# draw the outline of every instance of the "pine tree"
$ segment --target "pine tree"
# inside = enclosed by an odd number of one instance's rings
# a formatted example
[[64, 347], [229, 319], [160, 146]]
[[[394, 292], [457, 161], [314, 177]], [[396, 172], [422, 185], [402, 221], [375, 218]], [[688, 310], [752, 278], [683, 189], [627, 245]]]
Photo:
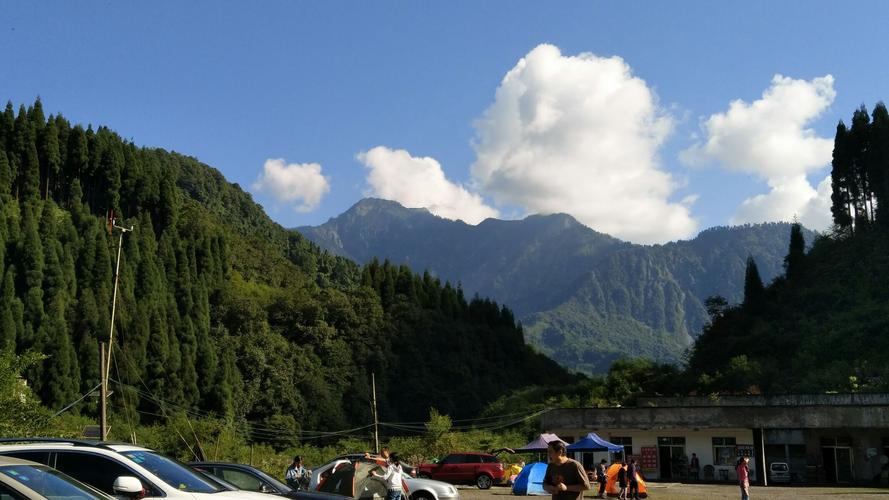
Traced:
[[14, 144], [14, 125], [15, 119], [14, 108], [12, 102], [8, 101], [5, 109], [0, 118], [0, 148], [11, 151]]
[[33, 137], [33, 132], [28, 137], [25, 153], [22, 158], [21, 185], [21, 199], [25, 201], [38, 199], [40, 195], [40, 165], [36, 142]]
[[885, 105], [880, 101], [873, 110], [873, 120], [871, 124], [867, 167], [876, 203], [875, 221], [883, 227], [889, 226], [889, 114]]
[[7, 203], [9, 200], [11, 191], [11, 187], [13, 183], [13, 176], [5, 149], [4, 149], [0, 143], [0, 203]]
[[16, 346], [17, 342], [17, 337], [23, 329], [22, 321], [23, 309], [22, 302], [16, 297], [15, 282], [15, 270], [13, 266], [7, 267], [0, 280], [0, 351]]
[[831, 175], [832, 183], [832, 200], [831, 211], [834, 223], [841, 228], [852, 228], [852, 198], [850, 185], [852, 181], [851, 163], [851, 157], [848, 145], [848, 131], [844, 123], [840, 121], [837, 126], [834, 144]]
[[89, 161], [89, 152], [87, 139], [83, 129], [80, 125], [76, 125], [71, 131], [68, 136], [68, 140], [65, 171], [66, 175], [65, 183], [73, 188], [74, 183], [77, 183], [78, 189], [76, 200], [74, 194], [71, 190], [65, 193], [65, 200], [72, 204], [78, 204], [82, 203], [83, 193], [83, 187], [81, 177], [87, 172]]
[[756, 312], [762, 307], [764, 296], [764, 286], [762, 281], [756, 264], [752, 256], [748, 256], [746, 266], [745, 276], [744, 295], [743, 307], [747, 310], [752, 312]]
[[872, 192], [868, 175], [868, 156], [870, 132], [870, 118], [863, 104], [853, 115], [849, 136], [851, 159], [851, 173], [853, 181], [850, 185], [853, 203], [854, 223], [857, 230], [866, 227], [872, 220], [873, 209], [872, 200]]
[[79, 391], [80, 383], [80, 371], [75, 350], [68, 332], [68, 325], [65, 319], [66, 306], [64, 296], [56, 297], [50, 305], [47, 321], [42, 327], [46, 332], [42, 335], [47, 339], [43, 352], [50, 357], [43, 365], [40, 394], [42, 401], [52, 407], [59, 407], [75, 400]]
[[62, 163], [59, 145], [59, 139], [55, 119], [50, 119], [43, 131], [40, 152], [44, 174], [44, 181], [43, 198], [46, 199], [50, 197], [55, 190], [54, 185], [60, 172]]
[[788, 253], [784, 260], [785, 275], [788, 280], [792, 280], [797, 279], [802, 272], [805, 256], [805, 243], [800, 223], [794, 223], [791, 227], [791, 233]]

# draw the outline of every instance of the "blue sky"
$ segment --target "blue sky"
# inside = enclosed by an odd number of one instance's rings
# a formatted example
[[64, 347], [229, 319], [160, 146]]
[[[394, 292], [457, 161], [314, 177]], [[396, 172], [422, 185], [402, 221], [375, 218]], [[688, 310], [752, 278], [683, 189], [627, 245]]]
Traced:
[[823, 202], [834, 127], [862, 103], [869, 108], [887, 96], [889, 57], [883, 40], [889, 5], [883, 2], [405, 2], [21, 2], [1, 0], [0, 43], [4, 64], [0, 77], [0, 97], [19, 105], [40, 96], [48, 113], [60, 112], [74, 122], [106, 125], [139, 145], [156, 146], [196, 156], [251, 192], [273, 218], [287, 227], [320, 224], [368, 194], [425, 207], [440, 215], [475, 222], [486, 216], [513, 218], [536, 212], [568, 212], [593, 228], [632, 241], [649, 243], [689, 237], [710, 226], [798, 217], [808, 225], [823, 229], [829, 220]]

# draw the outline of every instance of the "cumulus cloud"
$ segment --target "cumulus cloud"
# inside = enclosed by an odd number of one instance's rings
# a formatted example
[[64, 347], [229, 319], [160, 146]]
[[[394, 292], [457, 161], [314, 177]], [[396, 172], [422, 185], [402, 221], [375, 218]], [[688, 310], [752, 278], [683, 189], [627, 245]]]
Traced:
[[309, 212], [315, 209], [322, 199], [330, 190], [329, 180], [321, 174], [322, 169], [321, 165], [316, 163], [296, 164], [286, 164], [284, 159], [266, 159], [264, 169], [252, 187], [257, 192], [267, 193], [277, 201], [283, 203], [295, 203], [294, 209], [298, 212]]
[[806, 180], [806, 175], [824, 167], [830, 162], [833, 143], [832, 138], [818, 137], [809, 125], [825, 111], [835, 98], [834, 78], [828, 75], [808, 81], [775, 75], [770, 86], [759, 99], [749, 104], [741, 100], [731, 102], [727, 111], [710, 116], [702, 125], [706, 140], [681, 153], [681, 158], [688, 164], [697, 165], [715, 163], [725, 169], [754, 175], [766, 181], [771, 191], [745, 200], [731, 219], [732, 223], [788, 220], [795, 215], [805, 224], [816, 229], [824, 229], [830, 225], [829, 208], [830, 182], [827, 178], [827, 202], [824, 201], [824, 181], [816, 189]]
[[736, 212], [730, 219], [730, 224], [739, 224], [751, 222], [762, 222], [785, 221], [796, 218], [806, 227], [818, 230], [824, 230], [832, 224], [830, 209], [832, 188], [830, 174], [818, 184], [817, 189], [812, 187], [804, 175], [789, 179], [782, 179], [780, 183], [770, 184], [771, 189], [769, 193], [755, 196], [747, 199], [739, 206]]
[[690, 196], [678, 203], [669, 200], [678, 186], [670, 174], [660, 169], [657, 152], [673, 128], [673, 119], [658, 103], [654, 93], [643, 80], [633, 75], [629, 66], [619, 57], [600, 57], [590, 53], [564, 57], [556, 46], [544, 44], [533, 49], [506, 74], [496, 92], [494, 102], [476, 122], [477, 136], [474, 145], [478, 157], [472, 167], [473, 179], [478, 188], [493, 196], [497, 203], [522, 207], [529, 212], [547, 213], [566, 212], [592, 228], [633, 242], [644, 243], [663, 242], [693, 235], [698, 225], [689, 212]]
[[395, 201], [412, 208], [425, 207], [433, 214], [453, 220], [462, 220], [470, 224], [476, 224], [487, 218], [498, 217], [498, 211], [486, 205], [480, 196], [469, 191], [461, 185], [453, 183], [446, 178], [439, 162], [430, 157], [414, 157], [408, 151], [401, 149], [391, 149], [384, 146], [378, 146], [368, 151], [359, 153], [357, 159], [370, 170], [367, 177], [371, 195]]

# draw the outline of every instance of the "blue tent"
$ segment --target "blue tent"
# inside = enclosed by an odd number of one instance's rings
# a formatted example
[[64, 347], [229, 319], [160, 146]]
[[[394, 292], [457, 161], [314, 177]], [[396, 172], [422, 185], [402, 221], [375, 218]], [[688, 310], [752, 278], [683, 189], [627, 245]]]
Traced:
[[543, 482], [547, 468], [547, 464], [539, 462], [535, 462], [525, 466], [515, 479], [512, 490], [513, 495], [551, 495], [543, 489]]
[[570, 452], [592, 452], [597, 451], [620, 452], [624, 451], [623, 446], [611, 443], [603, 439], [596, 434], [591, 432], [587, 436], [572, 444], [567, 446], [567, 450]]

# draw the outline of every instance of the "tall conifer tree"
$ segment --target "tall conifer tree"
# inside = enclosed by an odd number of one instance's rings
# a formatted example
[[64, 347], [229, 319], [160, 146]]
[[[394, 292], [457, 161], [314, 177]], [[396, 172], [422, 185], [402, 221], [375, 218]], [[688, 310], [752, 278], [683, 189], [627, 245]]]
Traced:
[[764, 297], [764, 286], [756, 264], [752, 256], [748, 256], [747, 260], [745, 273], [744, 300], [743, 304], [744, 308], [752, 312], [756, 312], [761, 308]]
[[788, 253], [784, 260], [785, 275], [788, 280], [793, 280], [798, 278], [802, 271], [805, 257], [805, 243], [800, 223], [794, 223], [791, 227], [790, 241]]

